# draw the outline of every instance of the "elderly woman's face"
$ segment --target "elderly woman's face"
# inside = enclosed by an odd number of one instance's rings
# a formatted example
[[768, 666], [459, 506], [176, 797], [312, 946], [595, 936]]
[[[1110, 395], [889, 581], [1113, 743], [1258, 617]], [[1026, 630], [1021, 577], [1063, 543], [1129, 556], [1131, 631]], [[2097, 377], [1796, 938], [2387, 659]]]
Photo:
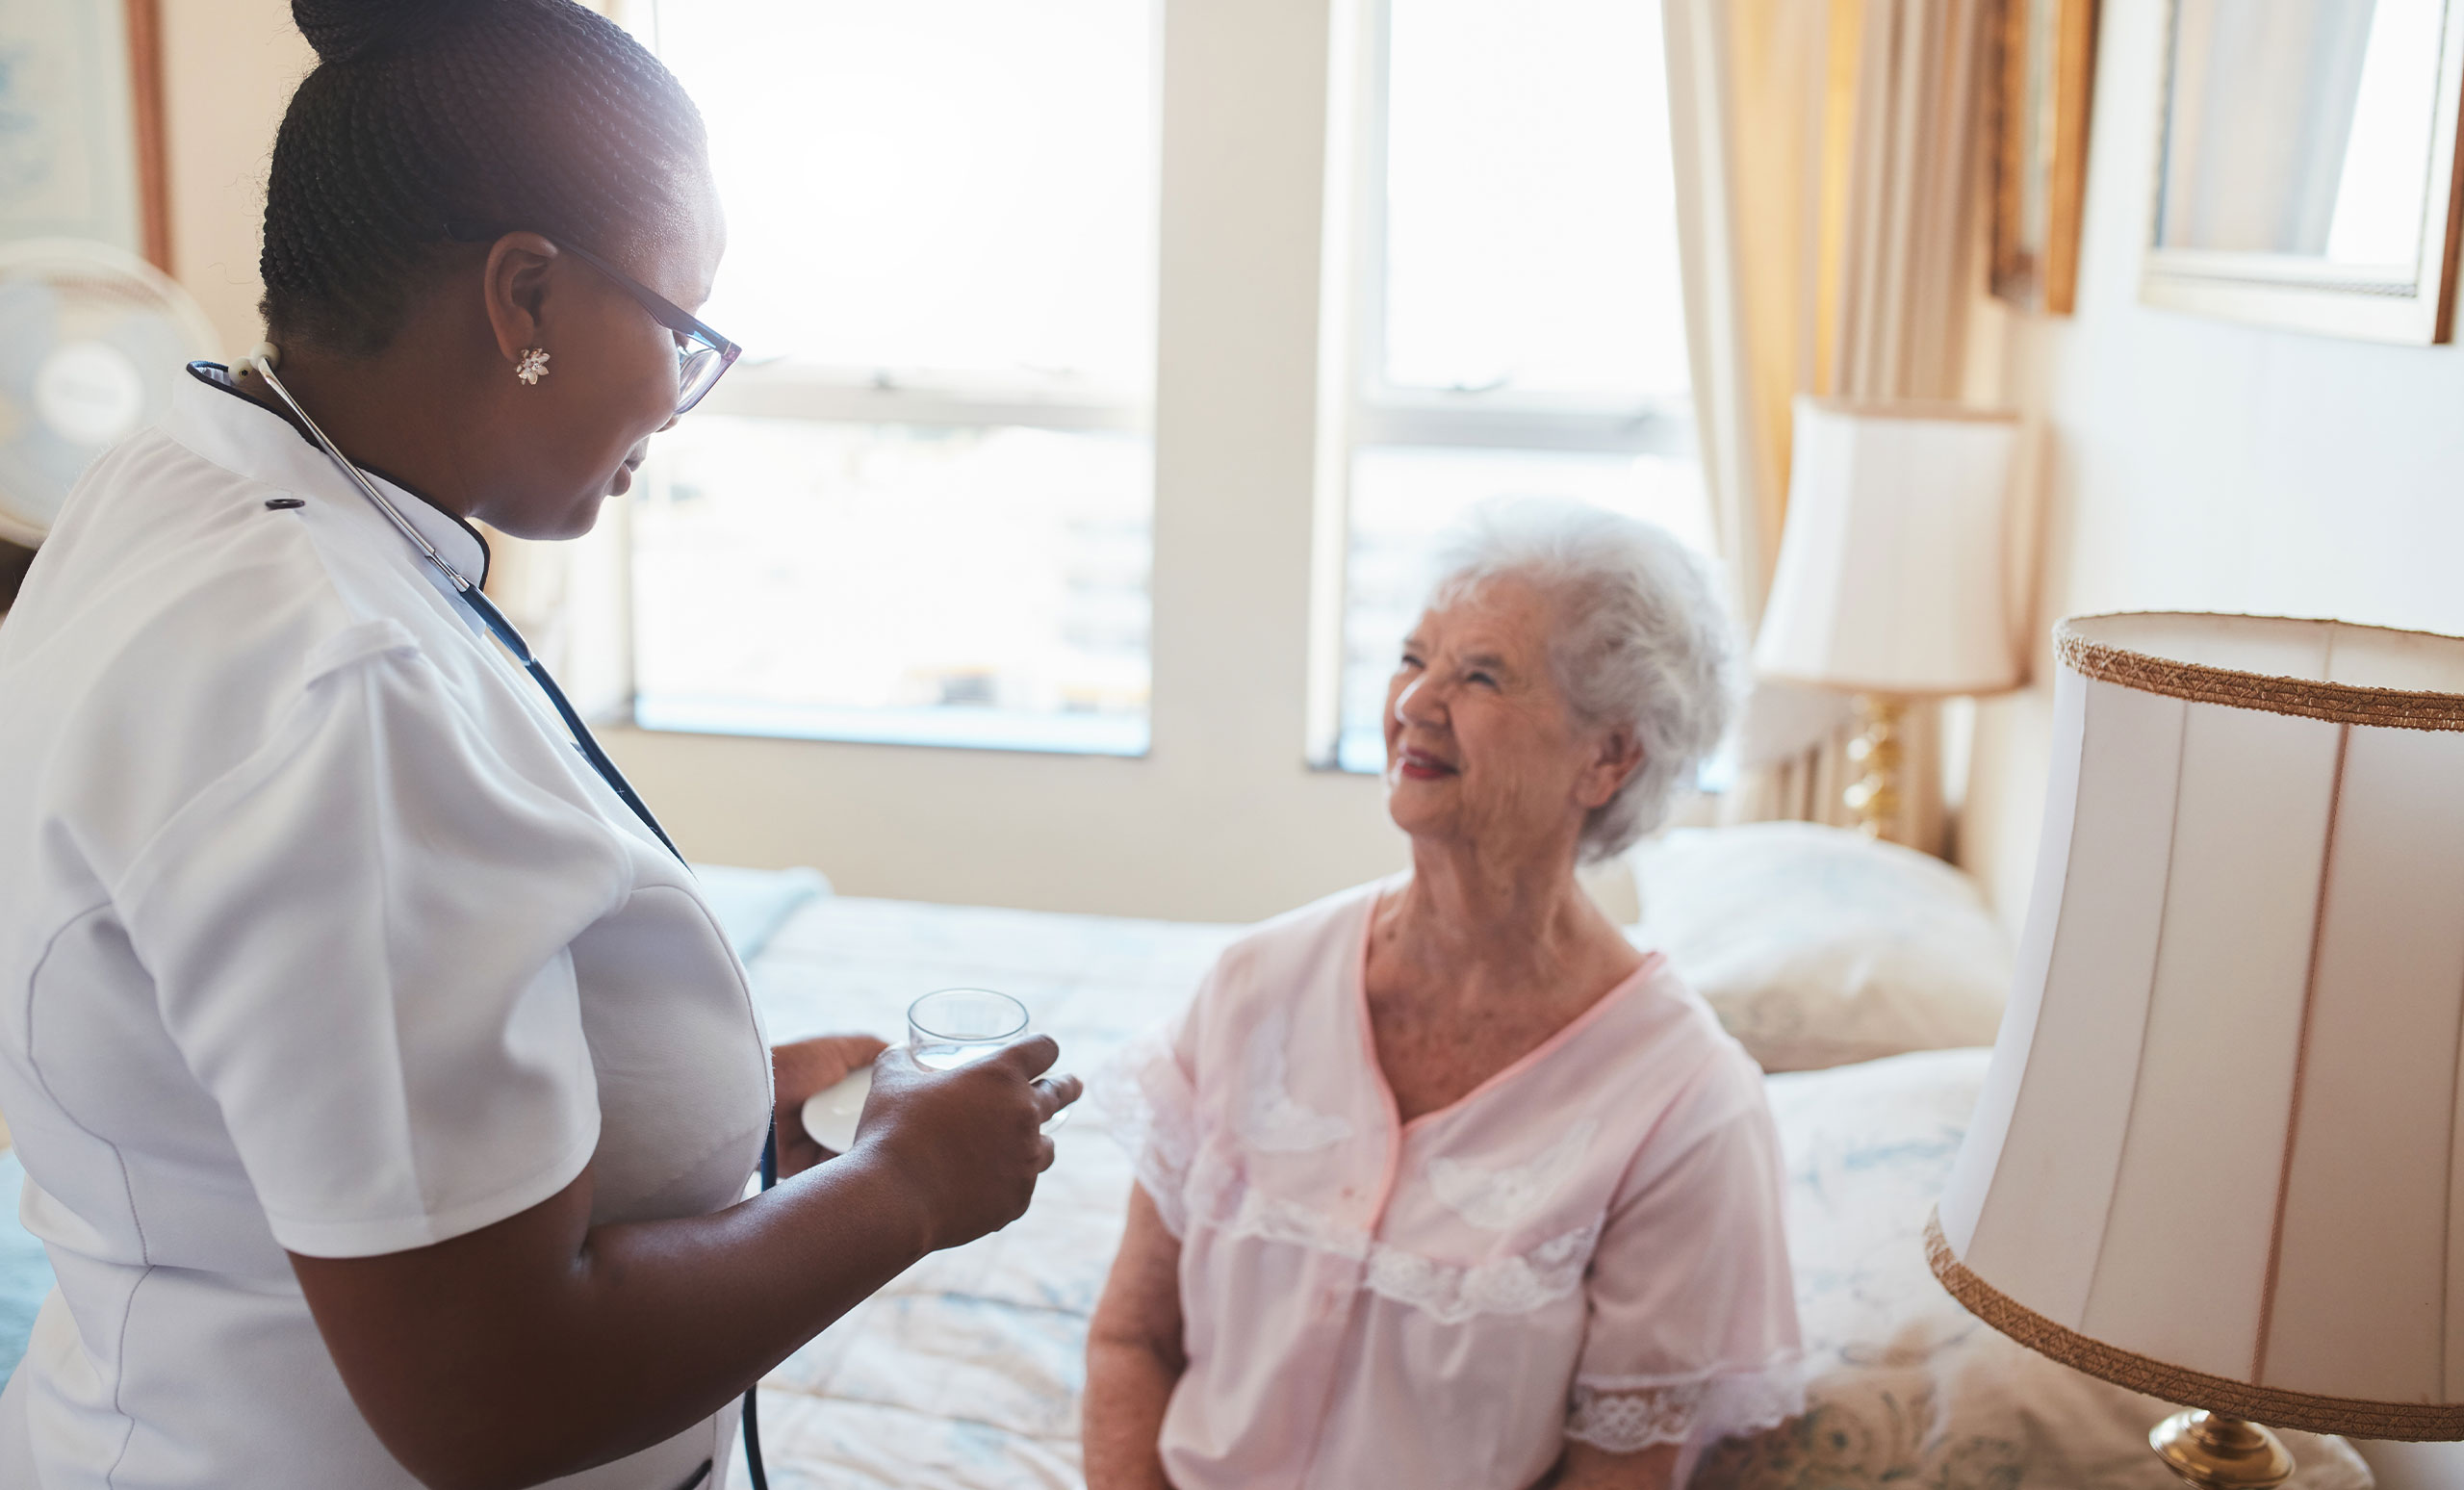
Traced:
[[1639, 761], [1627, 734], [1581, 723], [1561, 691], [1549, 654], [1557, 616], [1550, 598], [1534, 584], [1508, 577], [1490, 581], [1425, 611], [1407, 639], [1389, 689], [1385, 728], [1391, 816], [1405, 832], [1506, 854], [1572, 848], [1587, 812], [1608, 801]]

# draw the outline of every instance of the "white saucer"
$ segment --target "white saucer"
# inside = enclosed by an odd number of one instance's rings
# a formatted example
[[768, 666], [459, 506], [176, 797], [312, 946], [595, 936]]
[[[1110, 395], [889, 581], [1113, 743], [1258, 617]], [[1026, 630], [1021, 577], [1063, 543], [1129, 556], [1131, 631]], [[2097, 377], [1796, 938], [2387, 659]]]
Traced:
[[813, 1094], [805, 1104], [801, 1115], [807, 1133], [822, 1146], [842, 1154], [852, 1147], [862, 1109], [872, 1085], [872, 1067], [867, 1064], [833, 1086]]

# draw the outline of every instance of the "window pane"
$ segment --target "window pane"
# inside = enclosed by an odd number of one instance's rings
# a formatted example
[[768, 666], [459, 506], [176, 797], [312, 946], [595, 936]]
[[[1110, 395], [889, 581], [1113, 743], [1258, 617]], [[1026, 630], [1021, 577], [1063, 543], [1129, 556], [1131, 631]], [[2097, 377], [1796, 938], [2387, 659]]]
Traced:
[[1537, 497], [1583, 501], [1659, 524], [1700, 553], [1712, 551], [1709, 513], [1697, 464], [1688, 459], [1578, 452], [1389, 447], [1356, 450], [1352, 470], [1345, 638], [1344, 688], [1337, 762], [1346, 769], [1376, 772], [1384, 767], [1382, 722], [1385, 694], [1402, 639], [1414, 623], [1430, 576], [1428, 561], [1433, 543], [1450, 524], [1475, 503], [1494, 498]]
[[1146, 748], [1150, 455], [1142, 437], [1014, 428], [870, 426], [696, 415], [664, 437], [635, 519], [636, 717], [649, 728], [1136, 754]]
[[703, 107], [730, 232], [729, 253], [705, 318], [749, 348], [733, 383], [739, 397], [759, 385], [765, 357], [805, 369], [730, 415], [728, 389], [660, 440], [634, 530], [636, 719], [648, 727], [834, 738], [1133, 754], [1145, 750], [1151, 456], [1143, 435], [1061, 432], [996, 424], [839, 424], [832, 388], [940, 388], [928, 421], [1033, 417], [983, 412], [983, 400], [1053, 406], [1061, 423], [1121, 424], [1148, 400], [1153, 373], [1156, 0], [654, 0], [647, 35]]
[[703, 109], [730, 229], [730, 254], [705, 319], [762, 356], [915, 377], [940, 372], [1028, 376], [1142, 401], [1151, 381], [1155, 186], [1154, 0], [656, 0], [654, 41]]
[[1688, 389], [1675, 229], [1658, 5], [1646, 0], [1391, 0], [1388, 104], [1383, 378], [1397, 388], [1500, 390], [1636, 400]]

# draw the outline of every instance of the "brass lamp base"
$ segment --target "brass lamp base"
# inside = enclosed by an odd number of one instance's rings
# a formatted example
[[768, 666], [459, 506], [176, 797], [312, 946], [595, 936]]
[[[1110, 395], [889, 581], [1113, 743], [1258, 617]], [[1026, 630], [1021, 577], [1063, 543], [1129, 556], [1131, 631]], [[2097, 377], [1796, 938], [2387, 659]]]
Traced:
[[2295, 1462], [2280, 1441], [2263, 1426], [2191, 1409], [2168, 1418], [2149, 1432], [2150, 1446], [2175, 1476], [2203, 1490], [2269, 1490], [2283, 1483], [2294, 1473]]
[[1848, 742], [1847, 756], [1862, 774], [1842, 791], [1842, 802], [1866, 837], [1891, 838], [1897, 830], [1902, 801], [1899, 784], [1906, 703], [1890, 695], [1861, 694], [1857, 697], [1860, 732]]

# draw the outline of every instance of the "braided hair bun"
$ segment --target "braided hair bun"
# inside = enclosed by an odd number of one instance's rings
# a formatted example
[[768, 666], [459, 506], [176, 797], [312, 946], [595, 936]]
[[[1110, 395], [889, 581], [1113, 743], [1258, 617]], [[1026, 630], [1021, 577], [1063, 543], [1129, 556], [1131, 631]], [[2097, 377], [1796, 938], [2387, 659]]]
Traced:
[[294, 18], [321, 60], [294, 94], [276, 139], [269, 174], [261, 267], [265, 316], [276, 341], [310, 343], [355, 356], [382, 351], [426, 281], [453, 262], [448, 223], [480, 223], [526, 229], [604, 255], [623, 257], [638, 234], [672, 218], [686, 187], [707, 176], [706, 142], [700, 115], [672, 74], [618, 25], [573, 0], [293, 0]]
[[292, 11], [295, 24], [324, 64], [341, 64], [409, 41], [435, 31], [470, 6], [471, 0], [293, 0]]

